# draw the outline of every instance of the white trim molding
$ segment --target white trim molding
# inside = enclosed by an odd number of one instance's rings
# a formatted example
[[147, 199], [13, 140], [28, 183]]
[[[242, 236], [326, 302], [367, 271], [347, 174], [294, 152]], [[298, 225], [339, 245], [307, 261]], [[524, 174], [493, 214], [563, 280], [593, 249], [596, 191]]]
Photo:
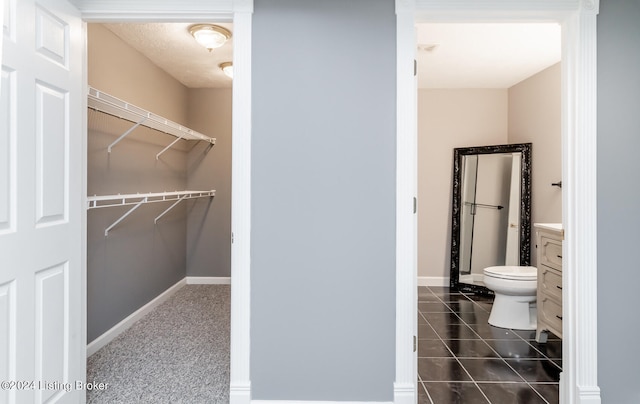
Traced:
[[133, 325], [133, 324], [141, 319], [147, 314], [170, 298], [174, 294], [187, 283], [185, 277], [165, 291], [124, 319], [107, 331], [95, 339], [87, 345], [87, 357], [92, 355], [110, 342]]
[[221, 22], [232, 21], [234, 5], [238, 0], [180, 0], [179, 4], [174, 0], [156, 0], [152, 2], [145, 0], [70, 0], [81, 10], [83, 19], [88, 22], [121, 22], [126, 21], [165, 22], [198, 21], [207, 20]]
[[417, 82], [414, 73], [414, 66], [416, 46], [416, 36], [414, 24], [415, 0], [396, 0], [397, 36], [396, 40], [397, 52], [397, 113], [396, 164], [396, 350], [396, 363], [394, 387], [394, 404], [414, 404], [417, 399], [417, 354], [414, 350], [417, 333], [417, 212], [415, 211], [417, 194]]
[[[564, 404], [600, 404], [601, 400], [597, 379], [597, 250], [596, 171], [596, 106], [597, 102], [596, 49], [597, 41], [596, 22], [599, 6], [598, 0], [416, 0], [415, 22], [544, 22], [555, 21], [562, 25], [562, 127], [563, 190], [563, 223], [565, 230], [565, 239], [563, 243], [563, 337], [563, 372], [560, 385], [560, 402]], [[401, 131], [399, 127], [398, 137], [411, 139], [416, 135], [408, 129]], [[414, 285], [397, 285], [399, 292], [412, 293]], [[408, 271], [409, 269], [398, 266], [397, 271]], [[417, 172], [413, 172], [412, 181], [417, 177]], [[397, 243], [409, 241], [398, 238]], [[397, 103], [407, 105], [399, 98]], [[398, 205], [398, 218], [401, 209]]]
[[250, 259], [251, 249], [251, 158], [252, 104], [251, 57], [253, 0], [240, 0], [235, 2], [234, 19], [234, 53], [233, 57], [234, 73], [232, 116], [233, 137], [232, 141], [232, 219], [231, 275], [233, 280], [231, 287], [230, 399], [230, 404], [251, 404], [250, 359], [250, 300], [251, 283], [250, 273], [251, 263]]
[[230, 404], [250, 404], [251, 388], [249, 369], [250, 341], [250, 279], [251, 167], [251, 30], [253, 7], [253, 0], [158, 0], [151, 2], [147, 0], [71, 0], [80, 9], [84, 22], [142, 22], [219, 21], [234, 21], [234, 60], [232, 162], [232, 230], [234, 237], [232, 245], [231, 270], [233, 281], [231, 286]]
[[191, 276], [187, 276], [185, 279], [187, 285], [231, 285], [231, 277], [209, 277]]
[[579, 8], [562, 24], [563, 48], [562, 56], [563, 108], [563, 185], [563, 220], [565, 231], [563, 246], [563, 290], [568, 291], [563, 294], [563, 372], [560, 386], [562, 403], [599, 404], [601, 400], [597, 379], [597, 202], [596, 183], [597, 141], [596, 137], [597, 111], [597, 42], [596, 21], [599, 5], [598, 1], [579, 1]]
[[395, 404], [390, 402], [351, 401], [311, 401], [289, 400], [252, 400], [250, 404]]

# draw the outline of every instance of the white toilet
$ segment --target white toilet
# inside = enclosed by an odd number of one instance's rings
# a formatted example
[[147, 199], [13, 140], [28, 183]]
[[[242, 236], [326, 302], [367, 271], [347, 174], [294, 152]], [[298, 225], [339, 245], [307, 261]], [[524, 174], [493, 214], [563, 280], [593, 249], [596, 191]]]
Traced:
[[521, 330], [535, 330], [537, 322], [536, 294], [537, 286], [537, 268], [529, 266], [492, 266], [484, 269], [484, 285], [496, 294], [488, 322], [492, 325], [497, 327]]

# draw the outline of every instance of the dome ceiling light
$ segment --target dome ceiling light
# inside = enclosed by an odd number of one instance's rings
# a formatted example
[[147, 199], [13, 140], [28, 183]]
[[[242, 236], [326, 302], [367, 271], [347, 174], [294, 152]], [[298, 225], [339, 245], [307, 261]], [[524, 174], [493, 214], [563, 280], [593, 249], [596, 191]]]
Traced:
[[224, 62], [219, 65], [220, 69], [221, 68], [225, 75], [226, 75], [231, 78], [233, 78], [233, 66], [232, 62]]
[[211, 52], [214, 49], [222, 46], [231, 36], [231, 32], [223, 27], [211, 24], [197, 24], [189, 27], [189, 31], [196, 41]]

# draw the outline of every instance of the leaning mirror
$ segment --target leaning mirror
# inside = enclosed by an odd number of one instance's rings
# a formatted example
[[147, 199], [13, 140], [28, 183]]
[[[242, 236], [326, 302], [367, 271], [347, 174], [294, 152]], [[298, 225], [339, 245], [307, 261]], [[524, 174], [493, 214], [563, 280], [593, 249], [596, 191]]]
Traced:
[[483, 286], [483, 271], [485, 267], [507, 265], [530, 266], [531, 204], [531, 143], [476, 147], [454, 148], [450, 287], [455, 290], [486, 294], [493, 293]]

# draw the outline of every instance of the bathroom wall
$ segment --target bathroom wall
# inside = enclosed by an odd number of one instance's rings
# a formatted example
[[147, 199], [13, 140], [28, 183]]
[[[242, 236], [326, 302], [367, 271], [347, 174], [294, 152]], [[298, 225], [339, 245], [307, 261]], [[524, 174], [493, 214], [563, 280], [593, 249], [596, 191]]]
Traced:
[[[562, 179], [561, 119], [561, 71], [558, 63], [524, 80], [508, 89], [420, 89], [418, 93], [418, 186], [419, 190], [418, 247], [418, 268], [419, 284], [448, 284], [450, 264], [451, 179], [453, 147], [514, 143], [532, 143], [532, 222], [562, 222], [562, 189], [549, 185]], [[532, 232], [532, 265], [535, 265], [535, 232]]]
[[189, 207], [188, 215], [187, 254], [187, 276], [221, 277], [229, 277], [231, 265], [231, 182], [232, 88], [223, 89], [190, 89], [188, 119], [190, 128], [216, 138], [216, 145], [211, 147], [205, 142], [198, 143], [189, 151], [187, 166], [187, 188], [197, 190], [216, 189], [216, 197], [209, 203], [196, 203]]
[[635, 404], [640, 402], [640, 385], [638, 381], [638, 364], [640, 360], [640, 345], [637, 340], [640, 333], [640, 322], [637, 315], [638, 299], [637, 287], [640, 283], [640, 274], [637, 251], [640, 244], [640, 183], [638, 179], [638, 151], [640, 147], [640, 82], [638, 75], [640, 68], [640, 1], [600, 1], [600, 12], [597, 19], [598, 29], [597, 79], [598, 83], [597, 147], [598, 271], [598, 313], [598, 379], [603, 403]]
[[[562, 192], [561, 188], [550, 185], [561, 180], [562, 176], [561, 95], [561, 65], [558, 63], [509, 88], [508, 95], [509, 104], [508, 111], [508, 123], [509, 143], [533, 143], [532, 148], [532, 223], [562, 223]], [[532, 265], [536, 266], [535, 232], [532, 228]]]
[[508, 89], [419, 89], [418, 94], [418, 275], [420, 284], [448, 284], [450, 266], [451, 208], [453, 154], [453, 148], [459, 147], [480, 146], [507, 143]]
[[395, 303], [396, 79], [396, 8], [393, 0], [256, 0], [253, 18], [253, 66], [251, 288], [251, 378], [252, 400], [392, 402], [395, 373]]

